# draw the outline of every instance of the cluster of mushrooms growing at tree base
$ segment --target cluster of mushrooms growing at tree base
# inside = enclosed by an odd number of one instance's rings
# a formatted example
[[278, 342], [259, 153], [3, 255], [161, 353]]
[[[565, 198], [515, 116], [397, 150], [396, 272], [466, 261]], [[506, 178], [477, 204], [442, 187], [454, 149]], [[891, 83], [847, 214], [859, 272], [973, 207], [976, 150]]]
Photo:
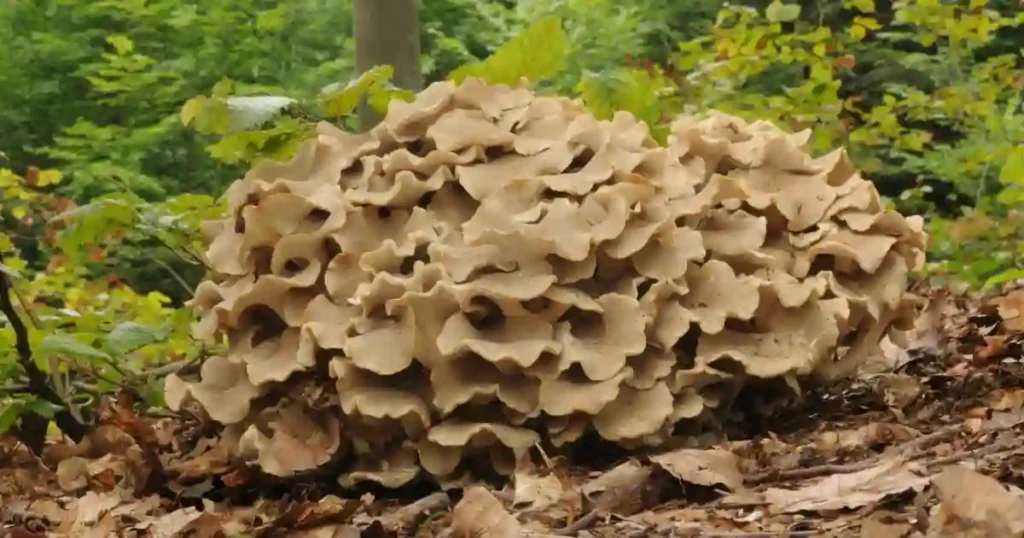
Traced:
[[810, 132], [787, 133], [766, 122], [751, 123], [717, 112], [676, 118], [666, 145], [655, 143], [647, 126], [625, 111], [599, 121], [575, 101], [472, 80], [434, 83], [410, 102], [393, 101], [383, 122], [367, 133], [353, 134], [324, 123], [290, 162], [261, 162], [229, 188], [230, 217], [210, 225], [209, 259], [216, 276], [196, 289], [197, 336], [211, 342], [227, 341], [223, 355], [209, 358], [194, 379], [172, 376], [165, 386], [169, 406], [199, 405], [224, 428], [236, 453], [272, 475], [286, 476], [336, 464], [343, 486], [370, 480], [393, 488], [422, 477], [449, 484], [482, 472], [508, 475], [533, 446], [565, 447], [590, 432], [627, 448], [658, 446], [681, 424], [697, 424], [720, 412], [741, 387], [762, 379], [777, 379], [797, 389], [800, 378], [835, 379], [877, 351], [882, 336], [898, 339], [910, 326], [916, 299], [907, 292], [908, 273], [923, 264], [923, 220], [885, 209], [874, 186], [857, 172], [842, 149], [814, 158], [804, 149]]

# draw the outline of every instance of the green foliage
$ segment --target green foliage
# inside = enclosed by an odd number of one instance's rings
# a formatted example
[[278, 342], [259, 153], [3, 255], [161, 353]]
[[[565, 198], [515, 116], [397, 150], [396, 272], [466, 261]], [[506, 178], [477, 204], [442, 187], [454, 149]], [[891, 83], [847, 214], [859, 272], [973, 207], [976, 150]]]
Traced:
[[681, 106], [674, 83], [666, 77], [660, 68], [645, 69], [625, 68], [603, 73], [587, 73], [576, 88], [581, 97], [596, 117], [610, 120], [616, 110], [628, 111], [651, 127], [653, 136], [660, 142], [665, 142], [668, 130], [667, 121], [674, 114], [680, 110]]
[[361, 101], [365, 98], [371, 107], [379, 112], [385, 112], [391, 99], [398, 99], [409, 101], [415, 96], [412, 92], [396, 88], [390, 82], [394, 72], [394, 67], [387, 65], [373, 67], [346, 84], [334, 83], [327, 86], [322, 89], [319, 96], [321, 106], [325, 117], [334, 119], [347, 117], [355, 112]]
[[0, 148], [6, 149], [16, 170], [38, 162], [59, 167], [69, 178], [60, 192], [80, 202], [115, 190], [112, 180], [150, 199], [181, 192], [219, 192], [240, 169], [217, 164], [175, 118], [184, 100], [207, 90], [224, 77], [270, 87], [283, 83], [292, 88], [317, 88], [351, 73], [350, 40], [336, 31], [352, 26], [348, 2], [305, 0], [283, 3], [266, 0], [215, 0], [194, 5], [170, 0], [139, 2], [100, 2], [85, 0], [45, 0], [7, 3], [0, 10], [0, 25], [11, 39], [0, 52], [0, 103], [0, 123], [11, 127], [0, 134]]
[[211, 136], [216, 140], [205, 148], [213, 158], [226, 164], [249, 163], [259, 158], [286, 160], [293, 156], [300, 143], [311, 135], [318, 121], [332, 120], [351, 127], [357, 123], [354, 115], [363, 99], [377, 111], [385, 112], [391, 99], [412, 100], [412, 92], [399, 89], [389, 82], [393, 72], [393, 66], [378, 66], [345, 83], [333, 83], [324, 87], [315, 98], [308, 99], [308, 103], [289, 97], [273, 95], [247, 95], [260, 92], [263, 88], [239, 84], [227, 79], [218, 82], [210, 96], [200, 95], [187, 100], [180, 110], [181, 122], [200, 134]]
[[542, 80], [557, 74], [564, 68], [567, 54], [567, 43], [560, 18], [548, 16], [538, 21], [529, 27], [520, 35], [498, 49], [485, 60], [462, 67], [451, 74], [451, 78], [458, 83], [468, 77], [474, 77], [493, 84], [517, 85], [522, 77], [531, 80]]
[[[125, 387], [141, 392], [153, 405], [161, 400], [145, 372], [150, 368], [177, 360], [193, 358], [199, 353], [189, 337], [190, 311], [172, 307], [170, 298], [157, 292], [139, 293], [116, 278], [93, 278], [95, 267], [108, 261], [112, 252], [128, 250], [159, 261], [163, 252], [183, 259], [199, 251], [198, 222], [220, 212], [206, 195], [184, 195], [154, 204], [130, 194], [100, 198], [82, 207], [53, 194], [63, 178], [57, 171], [32, 169], [26, 178], [0, 167], [0, 212], [6, 222], [0, 233], [0, 265], [7, 276], [15, 276], [13, 300], [28, 331], [33, 363], [50, 378], [57, 393], [72, 407], [90, 406], [98, 394]], [[28, 388], [9, 321], [0, 315], [0, 380], [0, 433], [13, 427], [26, 412], [52, 419], [56, 410], [52, 403], [39, 399]], [[18, 244], [28, 239], [49, 261], [43, 269], [34, 269], [25, 262]], [[20, 235], [26, 230], [43, 229], [34, 239]], [[185, 282], [168, 265], [168, 274]], [[160, 244], [140, 246], [150, 239]], [[202, 263], [197, 257], [189, 263]]]

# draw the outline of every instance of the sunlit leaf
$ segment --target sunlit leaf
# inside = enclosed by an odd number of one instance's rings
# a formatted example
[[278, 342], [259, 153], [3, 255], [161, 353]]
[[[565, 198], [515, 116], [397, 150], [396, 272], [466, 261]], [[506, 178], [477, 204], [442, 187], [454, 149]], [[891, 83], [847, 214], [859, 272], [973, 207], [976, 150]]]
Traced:
[[983, 287], [987, 288], [1008, 282], [1020, 279], [1024, 279], [1024, 269], [1016, 269], [1012, 270], [1004, 271], [987, 279], [984, 284]]
[[493, 84], [515, 85], [524, 77], [530, 81], [534, 82], [546, 79], [560, 72], [564, 68], [568, 55], [568, 40], [562, 28], [561, 18], [549, 16], [539, 20], [526, 29], [523, 33], [499, 48], [485, 60], [461, 67], [448, 76], [453, 80], [460, 83], [467, 77], [475, 77]]
[[167, 337], [167, 330], [160, 328], [156, 328], [130, 321], [118, 324], [107, 336], [104, 343], [104, 347], [113, 354], [122, 354], [162, 340]]
[[1019, 145], [1011, 151], [1004, 164], [1000, 172], [999, 181], [1005, 184], [1019, 184], [1024, 185], [1024, 145]]
[[15, 424], [22, 414], [25, 408], [24, 403], [20, 401], [10, 401], [5, 403], [0, 403], [0, 434], [8, 432]]
[[[20, 274], [16, 271], [12, 269], [5, 264], [0, 261], [0, 273], [2, 273], [10, 278], [15, 279], [20, 278]], [[0, 240], [1, 239], [6, 236], [0, 236]]]
[[66, 355], [77, 356], [111, 361], [112, 357], [104, 351], [93, 347], [79, 340], [72, 335], [59, 333], [45, 336], [37, 345], [34, 350], [34, 355], [39, 356]]
[[41, 171], [38, 175], [36, 183], [38, 186], [43, 187], [59, 183], [63, 178], [63, 174], [58, 170], [50, 169]]
[[765, 13], [766, 18], [772, 22], [788, 22], [798, 19], [801, 10], [800, 6], [795, 4], [783, 4], [780, 0], [775, 0], [766, 8]]
[[374, 94], [387, 90], [387, 84], [393, 75], [394, 69], [391, 65], [380, 65], [372, 68], [363, 73], [358, 77], [344, 84], [334, 83], [323, 88], [320, 93], [321, 104], [327, 117], [342, 117], [353, 113], [364, 96], [372, 98]]
[[133, 52], [134, 48], [134, 43], [130, 38], [124, 35], [111, 35], [106, 37], [106, 41], [116, 49], [118, 55], [123, 56]]

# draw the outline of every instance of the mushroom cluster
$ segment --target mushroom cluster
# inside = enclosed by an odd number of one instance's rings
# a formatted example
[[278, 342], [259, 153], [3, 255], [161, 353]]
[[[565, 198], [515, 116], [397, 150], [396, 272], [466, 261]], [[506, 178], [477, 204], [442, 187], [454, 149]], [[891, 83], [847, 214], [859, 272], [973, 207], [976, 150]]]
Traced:
[[368, 479], [395, 488], [421, 475], [438, 480], [455, 480], [479, 466], [506, 475], [533, 445], [562, 446], [590, 432], [628, 447], [662, 443], [679, 423], [713, 413], [733, 388], [755, 378], [837, 377], [874, 352], [883, 336], [907, 328], [914, 301], [906, 291], [909, 271], [923, 264], [923, 220], [885, 209], [875, 187], [857, 173], [842, 148], [814, 159], [804, 148], [811, 132], [787, 133], [767, 122], [749, 122], [717, 112], [677, 118], [667, 144], [656, 144], [645, 124], [622, 111], [609, 121], [595, 119], [576, 101], [472, 80], [434, 83], [409, 102], [393, 101], [383, 122], [367, 133], [353, 134], [324, 123], [290, 162], [261, 162], [227, 191], [231, 217], [211, 224], [208, 259], [217, 277], [198, 286], [196, 337], [227, 342], [225, 354], [205, 361], [197, 379], [168, 378], [167, 402], [177, 408], [190, 399], [227, 428], [239, 453], [269, 473], [284, 476], [338, 462], [343, 485]]

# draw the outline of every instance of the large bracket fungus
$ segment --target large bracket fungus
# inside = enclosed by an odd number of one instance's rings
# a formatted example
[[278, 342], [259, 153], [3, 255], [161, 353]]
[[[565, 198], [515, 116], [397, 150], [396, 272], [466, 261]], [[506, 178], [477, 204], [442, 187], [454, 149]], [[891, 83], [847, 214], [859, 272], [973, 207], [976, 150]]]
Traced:
[[170, 378], [167, 398], [172, 407], [192, 398], [226, 427], [239, 452], [270, 473], [284, 476], [336, 462], [344, 485], [370, 479], [394, 488], [419, 476], [452, 481], [479, 463], [506, 474], [535, 443], [564, 446], [590, 431], [625, 446], [656, 445], [671, 435], [675, 424], [713, 413], [730, 390], [754, 378], [838, 377], [872, 353], [886, 333], [906, 328], [915, 302], [906, 291], [909, 272], [923, 263], [924, 221], [885, 209], [873, 185], [859, 175], [842, 149], [814, 158], [804, 148], [810, 132], [789, 134], [766, 122], [750, 123], [716, 112], [676, 119], [666, 146], [655, 143], [646, 125], [624, 111], [599, 122], [576, 102], [472, 80], [434, 83], [411, 102], [393, 102], [383, 122], [366, 134], [351, 134], [324, 123], [290, 162], [262, 162], [228, 189], [231, 217], [213, 225], [208, 257], [217, 277], [200, 284], [195, 299], [198, 338], [228, 340], [225, 355], [208, 360], [197, 379]]

